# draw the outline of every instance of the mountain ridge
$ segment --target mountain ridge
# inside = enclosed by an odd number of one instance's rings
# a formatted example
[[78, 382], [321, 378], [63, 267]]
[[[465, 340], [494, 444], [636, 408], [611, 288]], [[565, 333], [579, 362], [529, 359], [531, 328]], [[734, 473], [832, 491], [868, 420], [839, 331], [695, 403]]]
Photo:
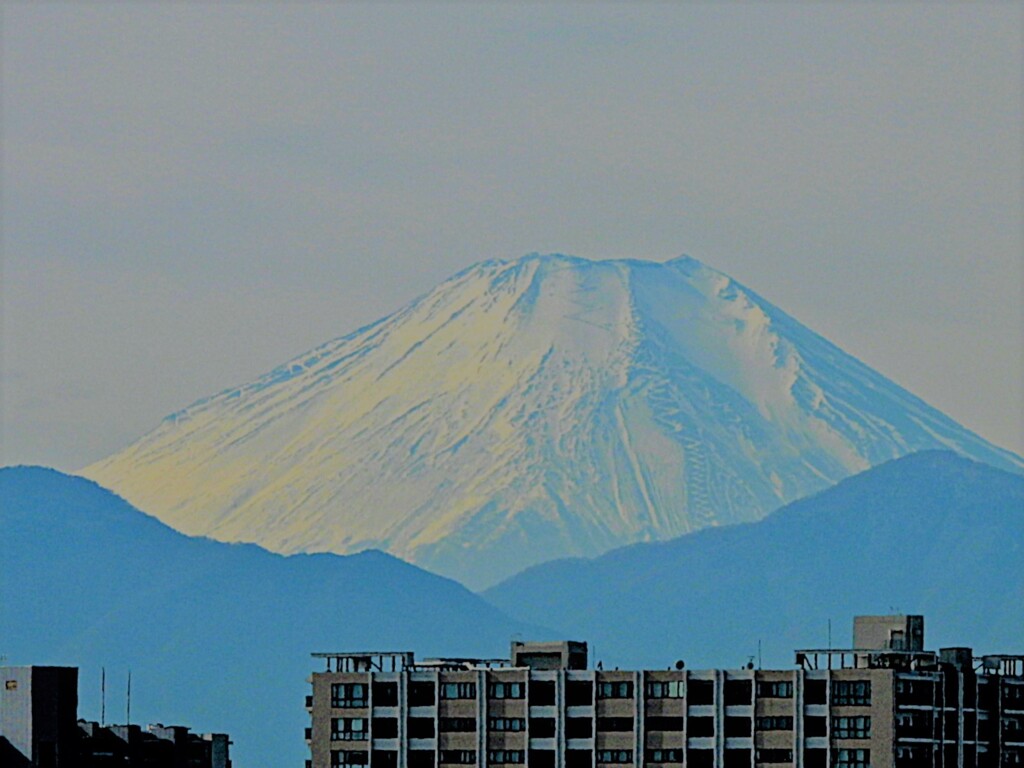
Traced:
[[664, 263], [534, 255], [473, 265], [383, 319], [311, 350], [245, 385], [227, 389], [177, 412], [130, 447], [82, 471], [186, 533], [256, 542], [280, 552], [383, 550], [478, 588], [535, 563], [569, 554], [594, 554], [631, 541], [665, 539], [700, 528], [757, 519], [778, 506], [889, 458], [924, 448], [945, 447], [1006, 467], [1024, 469], [1024, 460], [981, 439], [845, 353], [733, 279], [687, 256]]

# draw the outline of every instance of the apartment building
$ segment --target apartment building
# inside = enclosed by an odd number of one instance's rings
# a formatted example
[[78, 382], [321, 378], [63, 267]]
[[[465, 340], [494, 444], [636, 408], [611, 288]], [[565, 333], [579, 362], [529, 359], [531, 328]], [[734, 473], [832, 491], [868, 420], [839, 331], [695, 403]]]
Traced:
[[306, 734], [311, 753], [308, 768], [428, 768], [524, 765], [533, 768], [619, 768], [634, 766], [706, 768], [753, 768], [781, 766], [808, 768], [999, 768], [1024, 765], [1024, 655], [975, 657], [967, 647], [924, 651], [924, 622], [921, 616], [856, 617], [853, 648], [798, 650], [793, 669], [686, 670], [680, 663], [674, 669], [633, 671], [588, 669], [586, 643], [513, 643], [509, 659], [436, 659], [417, 661], [409, 651], [314, 654], [327, 668], [311, 676], [312, 691], [306, 702], [312, 720]]

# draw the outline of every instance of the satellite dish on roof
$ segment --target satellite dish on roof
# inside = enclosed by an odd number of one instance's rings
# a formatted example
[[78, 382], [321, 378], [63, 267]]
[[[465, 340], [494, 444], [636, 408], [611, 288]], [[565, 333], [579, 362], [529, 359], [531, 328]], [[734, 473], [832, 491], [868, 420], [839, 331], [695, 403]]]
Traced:
[[685, 664], [683, 660], [677, 660], [675, 663], [675, 669], [678, 670], [683, 670], [685, 666]]

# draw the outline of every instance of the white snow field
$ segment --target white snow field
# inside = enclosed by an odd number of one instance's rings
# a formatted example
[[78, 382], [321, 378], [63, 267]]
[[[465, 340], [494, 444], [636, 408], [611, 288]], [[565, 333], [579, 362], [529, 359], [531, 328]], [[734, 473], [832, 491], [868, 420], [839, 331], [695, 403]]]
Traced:
[[729, 277], [686, 257], [663, 263], [533, 255], [516, 260], [485, 262], [463, 271], [399, 311], [352, 334], [325, 344], [254, 381], [190, 405], [127, 448], [81, 472], [183, 533], [257, 544], [281, 553], [381, 549], [475, 588], [486, 587], [530, 565], [558, 557], [594, 555], [623, 544], [675, 537], [703, 527], [749, 521], [878, 463], [922, 449], [947, 448], [999, 467], [1024, 470], [1022, 458], [988, 443], [834, 346]]

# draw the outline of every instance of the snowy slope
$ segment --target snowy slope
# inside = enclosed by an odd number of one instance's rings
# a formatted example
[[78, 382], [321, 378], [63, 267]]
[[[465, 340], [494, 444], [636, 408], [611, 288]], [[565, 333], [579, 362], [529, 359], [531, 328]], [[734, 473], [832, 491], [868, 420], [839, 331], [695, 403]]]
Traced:
[[389, 317], [301, 356], [254, 382], [190, 405], [128, 448], [82, 472], [180, 531], [231, 541], [255, 542], [278, 552], [325, 551], [344, 553], [375, 547], [479, 588], [530, 565], [565, 555], [593, 555], [624, 543], [671, 538], [703, 527], [757, 519], [774, 509], [878, 463], [925, 448], [948, 448], [999, 467], [1022, 470], [1024, 460], [989, 444], [818, 336], [746, 288], [688, 257], [661, 264], [628, 260], [593, 262], [572, 257], [532, 255], [519, 260], [484, 262], [457, 275]]

